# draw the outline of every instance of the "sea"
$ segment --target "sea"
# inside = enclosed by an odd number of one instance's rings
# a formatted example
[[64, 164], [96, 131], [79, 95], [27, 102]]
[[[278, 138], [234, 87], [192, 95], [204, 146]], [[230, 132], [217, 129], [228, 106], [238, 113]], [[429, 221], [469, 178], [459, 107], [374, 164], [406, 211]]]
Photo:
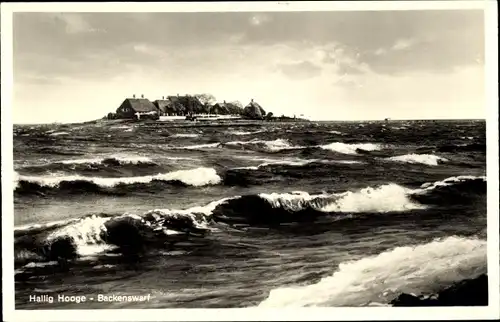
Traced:
[[[339, 307], [388, 306], [399, 294], [432, 295], [458, 283], [487, 273], [486, 216], [486, 136], [484, 120], [369, 121], [345, 122], [276, 122], [226, 123], [100, 121], [76, 124], [14, 125], [14, 211], [15, 299], [16, 309], [221, 308], [258, 307]], [[45, 297], [62, 295], [73, 300], [35, 301], [32, 296]], [[87, 297], [84, 304], [73, 299]]]

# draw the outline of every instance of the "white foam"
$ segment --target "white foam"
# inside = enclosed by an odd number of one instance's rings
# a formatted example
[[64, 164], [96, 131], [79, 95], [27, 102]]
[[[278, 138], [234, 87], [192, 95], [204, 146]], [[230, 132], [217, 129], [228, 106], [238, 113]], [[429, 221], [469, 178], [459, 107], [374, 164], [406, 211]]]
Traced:
[[226, 134], [240, 136], [251, 135], [266, 132], [263, 130], [260, 130], [251, 132], [239, 131], [232, 131], [226, 132]]
[[374, 188], [368, 187], [352, 193], [351, 191], [340, 194], [338, 194], [339, 198], [333, 202], [323, 207], [321, 210], [327, 212], [399, 212], [417, 209], [424, 209], [424, 206], [416, 203], [409, 199], [412, 190], [395, 184], [387, 184]]
[[356, 160], [321, 160], [318, 162], [325, 163], [329, 163], [346, 164], [363, 164], [364, 162]]
[[225, 143], [227, 145], [250, 145], [263, 144], [269, 152], [276, 152], [284, 150], [295, 149], [299, 149], [304, 147], [298, 146], [293, 146], [288, 140], [284, 139], [268, 140], [269, 141], [264, 140], [254, 139], [255, 140], [247, 141], [233, 141]]
[[380, 150], [381, 148], [382, 147], [378, 144], [372, 143], [362, 143], [350, 144], [338, 142], [328, 144], [319, 146], [321, 148], [327, 150], [344, 154], [357, 154], [356, 149], [360, 149], [368, 151]]
[[321, 212], [348, 212], [352, 213], [369, 212], [375, 212], [379, 213], [388, 212], [399, 212], [425, 208], [424, 206], [414, 202], [408, 198], [413, 190], [394, 184], [387, 184], [375, 188], [369, 187], [352, 192], [352, 191], [334, 194], [329, 194], [325, 193], [317, 195], [311, 195], [306, 192], [258, 194], [260, 197], [268, 201], [273, 207], [277, 208], [281, 207], [291, 211], [299, 211], [309, 207]]
[[169, 148], [180, 149], [185, 149], [189, 150], [196, 149], [211, 148], [215, 148], [220, 146], [220, 143], [212, 143], [208, 144], [204, 144], [187, 146], [175, 147], [171, 147]]
[[152, 163], [153, 162], [150, 158], [143, 156], [125, 155], [121, 156], [120, 155], [116, 156], [110, 156], [98, 158], [84, 159], [77, 159], [57, 161], [60, 163], [67, 164], [98, 164], [102, 163], [106, 159], [116, 159], [119, 163], [124, 164]]
[[434, 155], [430, 154], [408, 154], [406, 155], [396, 156], [387, 158], [387, 160], [398, 162], [414, 164], [418, 163], [432, 166], [436, 166], [441, 162], [445, 162], [449, 161], [448, 159]]
[[332, 195], [325, 194], [321, 195], [310, 195], [309, 193], [302, 191], [295, 191], [291, 193], [263, 193], [259, 194], [259, 198], [260, 197], [268, 202], [272, 207], [277, 208], [283, 208], [290, 211], [299, 211], [304, 209], [308, 207], [311, 207], [319, 210], [324, 204], [323, 201], [331, 197]]
[[112, 268], [116, 266], [117, 265], [108, 264], [104, 264], [102, 265], [97, 265], [92, 268], [96, 269], [107, 268]]
[[176, 138], [194, 138], [199, 137], [199, 134], [190, 134], [188, 133], [184, 134], [180, 133], [178, 134], [174, 134], [169, 137]]
[[318, 283], [306, 286], [286, 287], [272, 290], [267, 298], [260, 303], [259, 307], [303, 307], [362, 306], [371, 303], [387, 303], [401, 293], [432, 293], [465, 279], [474, 277], [486, 272], [487, 243], [483, 240], [472, 238], [453, 237], [450, 237], [415, 246], [399, 247], [382, 253], [378, 255], [340, 264], [333, 275], [322, 279]]
[[415, 188], [414, 193], [425, 193], [439, 187], [449, 186], [460, 182], [472, 180], [481, 180], [486, 181], [486, 176], [469, 176], [463, 175], [465, 176], [460, 176], [450, 177], [445, 179], [441, 181], [437, 181], [432, 183], [425, 183], [421, 185], [420, 189], [416, 189]]
[[[211, 216], [216, 207], [230, 200], [239, 198], [239, 196], [234, 196], [236, 197], [225, 198], [211, 202], [209, 204], [202, 206], [197, 206], [185, 209], [155, 209], [147, 212], [143, 215], [153, 215], [157, 220], [161, 220], [164, 218], [170, 218], [189, 217], [197, 228], [208, 228], [208, 223], [206, 219]], [[201, 221], [196, 218], [194, 214], [200, 214], [205, 217]]]
[[199, 160], [199, 159], [187, 157], [179, 157], [167, 156], [162, 158], [165, 158], [163, 159], [172, 160], [190, 160], [195, 161]]
[[71, 224], [65, 226], [53, 232], [47, 236], [47, 241], [52, 241], [62, 237], [71, 237], [77, 246], [77, 253], [81, 256], [88, 256], [106, 251], [112, 248], [110, 245], [104, 243], [101, 237], [101, 233], [107, 231], [104, 223], [111, 219], [107, 217], [94, 216], [83, 218]]
[[71, 219], [67, 220], [62, 220], [56, 221], [40, 224], [30, 224], [19, 226], [14, 227], [14, 231], [18, 232], [31, 230], [43, 228], [50, 228], [56, 226], [64, 225], [78, 220], [79, 219]]
[[265, 167], [271, 165], [280, 165], [299, 166], [303, 166], [312, 163], [321, 161], [317, 159], [309, 159], [309, 160], [297, 158], [291, 159], [268, 159], [264, 158], [260, 159], [255, 157], [254, 161], [267, 161], [256, 166], [250, 166], [233, 168], [236, 169], [242, 169], [257, 170], [260, 168]]
[[44, 176], [40, 177], [32, 176], [24, 176], [20, 175], [17, 180], [22, 180], [37, 183], [43, 186], [54, 187], [58, 186], [61, 182], [65, 181], [69, 182], [74, 181], [83, 181], [92, 182], [102, 187], [113, 187], [120, 184], [148, 183], [154, 180], [169, 181], [173, 181], [177, 180], [192, 186], [200, 186], [218, 184], [222, 180], [214, 168], [194, 168], [196, 169], [184, 170], [180, 170], [167, 173], [148, 176], [128, 177], [109, 178], [101, 177], [87, 177], [78, 175], [64, 176]]
[[54, 266], [58, 264], [58, 262], [54, 261], [51, 261], [47, 262], [30, 262], [23, 267], [28, 268], [44, 267], [47, 266]]
[[67, 135], [70, 133], [66, 132], [53, 132], [55, 133], [51, 133], [50, 136], [54, 136]]

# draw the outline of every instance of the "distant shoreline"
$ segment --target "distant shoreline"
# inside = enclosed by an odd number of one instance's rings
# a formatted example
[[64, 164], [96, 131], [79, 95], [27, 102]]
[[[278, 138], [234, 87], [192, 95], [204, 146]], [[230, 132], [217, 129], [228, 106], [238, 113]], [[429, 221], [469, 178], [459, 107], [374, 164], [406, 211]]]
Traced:
[[[71, 122], [65, 123], [61, 122], [43, 123], [13, 123], [13, 126], [31, 126], [54, 125], [64, 126], [75, 125], [83, 125], [95, 123], [124, 124], [150, 124], [154, 123], [168, 125], [178, 125], [181, 127], [206, 126], [230, 126], [247, 126], [265, 124], [301, 123], [368, 123], [385, 123], [385, 121], [380, 119], [376, 120], [321, 120], [293, 119], [269, 121], [259, 120], [227, 120], [205, 121], [200, 121], [196, 122], [183, 120], [167, 121], [137, 121], [124, 119], [114, 120], [108, 120], [96, 119], [96, 120], [77, 122]], [[450, 122], [485, 121], [487, 119], [392, 119], [387, 123], [410, 122]]]

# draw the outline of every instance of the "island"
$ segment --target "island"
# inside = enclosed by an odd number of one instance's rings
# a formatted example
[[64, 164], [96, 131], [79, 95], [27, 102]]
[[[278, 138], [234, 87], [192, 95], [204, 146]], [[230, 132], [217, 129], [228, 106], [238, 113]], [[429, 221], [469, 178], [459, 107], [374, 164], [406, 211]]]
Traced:
[[124, 100], [114, 113], [109, 113], [102, 119], [113, 120], [133, 120], [137, 121], [142, 120], [186, 120], [190, 121], [207, 120], [250, 120], [273, 121], [308, 121], [294, 116], [290, 117], [284, 115], [276, 117], [272, 112], [266, 112], [261, 105], [252, 99], [245, 107], [238, 101], [226, 102], [225, 100], [221, 102], [217, 102], [214, 96], [210, 94], [182, 95], [178, 94], [174, 96], [164, 96], [160, 99], [152, 101], [142, 95], [137, 99], [135, 94], [130, 98], [125, 98]]

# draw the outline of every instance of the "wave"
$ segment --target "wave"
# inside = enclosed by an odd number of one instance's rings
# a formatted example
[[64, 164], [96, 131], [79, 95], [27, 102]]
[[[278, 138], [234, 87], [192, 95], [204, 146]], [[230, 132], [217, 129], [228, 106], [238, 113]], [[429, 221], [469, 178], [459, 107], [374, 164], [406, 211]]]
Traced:
[[36, 260], [47, 261], [65, 259], [86, 258], [107, 253], [118, 250], [122, 253], [134, 253], [155, 245], [162, 247], [167, 243], [173, 244], [177, 241], [194, 236], [203, 237], [210, 229], [208, 225], [209, 216], [216, 207], [230, 199], [222, 199], [203, 206], [198, 206], [183, 210], [155, 209], [140, 215], [126, 213], [118, 216], [104, 214], [88, 216], [76, 219], [70, 219], [65, 222], [49, 223], [41, 225], [15, 227], [15, 245], [16, 263]]
[[256, 131], [249, 132], [241, 131], [229, 131], [225, 133], [229, 135], [243, 136], [256, 134], [265, 132], [267, 132], [263, 130], [260, 130]]
[[[454, 200], [458, 197], [456, 190], [462, 188], [479, 193], [477, 184], [481, 181], [484, 190], [485, 185], [481, 178], [473, 177], [452, 178], [422, 186], [415, 190], [391, 184], [338, 193], [328, 193], [312, 194], [301, 191], [286, 193], [263, 193], [255, 195], [234, 196], [214, 201], [207, 204], [186, 209], [154, 209], [139, 215], [125, 213], [121, 215], [95, 214], [88, 216], [43, 224], [26, 225], [15, 228], [14, 234], [15, 238], [16, 262], [32, 261], [36, 259], [55, 260], [59, 258], [70, 258], [89, 256], [113, 251], [117, 248], [126, 251], [135, 252], [150, 246], [165, 247], [165, 243], [174, 245], [177, 240], [203, 237], [220, 224], [238, 227], [246, 226], [253, 227], [284, 228], [283, 224], [306, 223], [314, 223], [319, 219], [337, 224], [341, 220], [351, 220], [355, 217], [367, 221], [373, 214], [388, 214], [396, 212], [405, 212], [427, 208], [430, 204], [442, 202], [443, 197], [447, 200]], [[321, 225], [320, 229], [329, 229], [327, 225]]]
[[434, 155], [430, 154], [408, 154], [406, 155], [396, 156], [387, 158], [387, 160], [398, 162], [414, 164], [418, 163], [432, 166], [436, 166], [444, 162], [450, 161], [448, 159]]
[[67, 135], [71, 134], [68, 132], [55, 132], [48, 134], [51, 136], [56, 136]]
[[300, 146], [295, 146], [291, 144], [288, 140], [284, 139], [268, 140], [270, 141], [256, 139], [249, 141], [233, 141], [222, 144], [225, 146], [248, 146], [256, 148], [260, 148], [265, 151], [270, 152], [276, 152], [284, 150], [300, 149], [304, 147]]
[[296, 159], [283, 160], [260, 158], [255, 158], [254, 161], [267, 161], [256, 166], [250, 166], [233, 168], [233, 170], [245, 169], [250, 170], [257, 170], [261, 168], [274, 165], [297, 166], [302, 166], [313, 163], [317, 162], [321, 162], [321, 160], [314, 159], [308, 160], [296, 158]]
[[262, 307], [321, 307], [344, 306], [364, 306], [373, 303], [388, 303], [398, 295], [403, 292], [422, 294], [435, 291], [449, 286], [457, 282], [468, 278], [475, 277], [486, 272], [487, 244], [485, 240], [453, 236], [442, 239], [438, 239], [426, 244], [394, 248], [381, 254], [347, 262], [341, 263], [333, 274], [312, 285], [280, 288], [272, 290], [267, 298], [258, 305]]
[[95, 177], [87, 177], [78, 175], [64, 176], [26, 176], [17, 174], [17, 178], [15, 186], [15, 191], [20, 193], [38, 191], [43, 192], [54, 188], [60, 191], [69, 190], [77, 190], [94, 191], [99, 192], [101, 188], [111, 188], [126, 185], [147, 184], [153, 182], [179, 183], [185, 185], [198, 187], [200, 186], [220, 184], [221, 178], [213, 168], [197, 168], [188, 170], [180, 170], [167, 173], [160, 173], [156, 175], [132, 177], [119, 177], [115, 178]]
[[62, 160], [55, 163], [70, 164], [111, 164], [111, 165], [115, 164], [119, 164], [123, 165], [128, 164], [156, 164], [150, 158], [143, 156], [115, 156], [111, 157], [107, 157], [88, 159], [78, 159]]
[[296, 192], [289, 194], [260, 194], [259, 196], [270, 204], [274, 208], [280, 208], [292, 211], [300, 211], [309, 208], [328, 213], [337, 212], [352, 212], [356, 213], [363, 212], [397, 212], [424, 208], [424, 206], [416, 204], [408, 198], [411, 190], [395, 184], [386, 184], [375, 188], [369, 187], [355, 191], [349, 191], [342, 193], [311, 195], [306, 192]]
[[454, 177], [432, 183], [424, 184], [420, 188], [412, 189], [392, 183], [339, 193], [333, 193], [309, 194], [308, 192], [298, 191], [290, 193], [264, 193], [257, 195], [249, 195], [236, 198], [227, 202], [216, 209], [213, 215], [214, 220], [231, 224], [256, 225], [279, 225], [283, 223], [290, 223], [313, 222], [320, 218], [329, 218], [335, 221], [351, 218], [356, 215], [401, 212], [426, 209], [430, 207], [455, 205], [460, 206], [486, 194], [486, 185], [485, 178], [469, 176], [458, 179]]
[[478, 176], [465, 175], [459, 176], [449, 177], [443, 180], [430, 183], [425, 183], [421, 185], [420, 189], [417, 189], [416, 192], [419, 193], [425, 192], [430, 190], [434, 190], [439, 187], [447, 187], [458, 184], [462, 183], [479, 182], [486, 182], [487, 179], [486, 176]]
[[169, 147], [169, 148], [173, 149], [190, 150], [194, 150], [208, 148], [216, 148], [220, 146], [222, 144], [218, 143], [210, 143], [208, 144], [190, 145], [191, 146]]
[[187, 133], [186, 134], [178, 133], [179, 134], [174, 134], [169, 136], [169, 137], [174, 138], [196, 138], [200, 136], [199, 134]]
[[485, 176], [458, 176], [444, 179], [444, 180], [431, 183], [423, 183], [420, 188], [415, 189], [411, 197], [412, 199], [422, 203], [452, 207], [460, 207], [465, 204], [476, 201], [478, 197], [481, 198], [486, 198], [486, 190], [487, 188]]
[[370, 143], [359, 143], [351, 144], [339, 142], [336, 142], [328, 144], [319, 146], [322, 149], [340, 153], [345, 154], [357, 154], [359, 150], [370, 151], [374, 151], [379, 150], [382, 148], [380, 144]]
[[112, 129], [125, 129], [125, 130], [133, 128], [134, 127], [131, 127], [126, 125], [123, 125], [119, 126], [113, 126], [109, 128]]
[[116, 156], [112, 157], [103, 157], [89, 158], [73, 159], [54, 161], [45, 160], [45, 164], [29, 165], [23, 165], [21, 170], [24, 174], [37, 175], [49, 175], [53, 176], [57, 174], [62, 175], [77, 174], [83, 176], [92, 176], [113, 177], [127, 175], [133, 170], [133, 173], [150, 174], [161, 171], [161, 165], [149, 158], [141, 156]]

